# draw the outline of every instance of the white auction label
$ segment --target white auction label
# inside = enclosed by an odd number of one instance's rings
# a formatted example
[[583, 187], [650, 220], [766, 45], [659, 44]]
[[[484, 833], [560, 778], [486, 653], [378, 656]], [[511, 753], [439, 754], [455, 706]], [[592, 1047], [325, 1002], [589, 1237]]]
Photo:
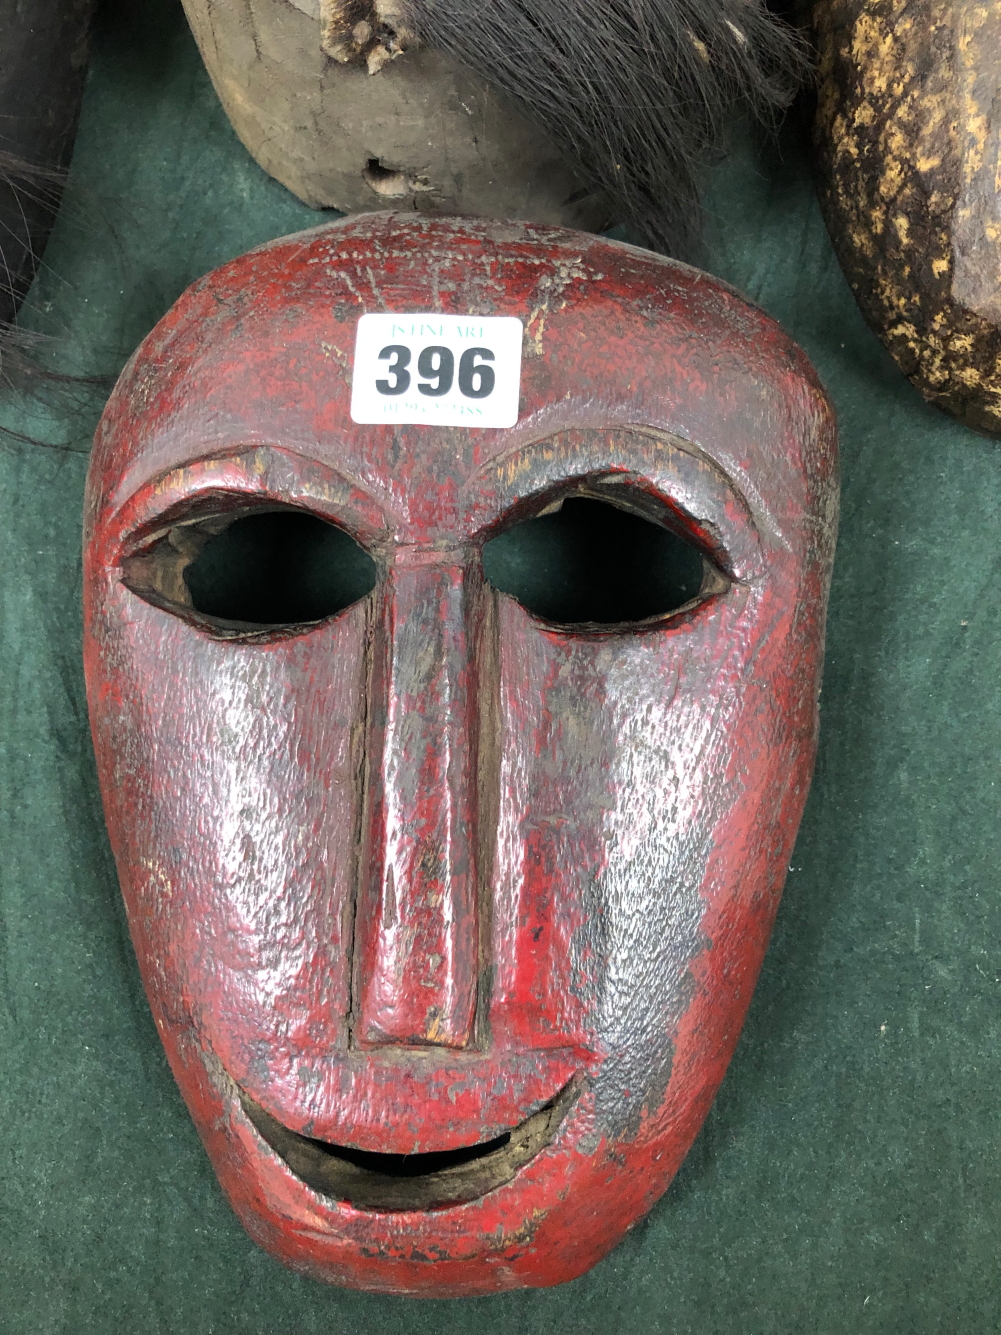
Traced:
[[468, 427], [509, 428], [518, 420], [523, 326], [519, 318], [503, 316], [457, 316], [432, 313], [404, 314], [371, 313], [359, 317], [353, 368], [351, 419], [359, 424], [406, 423]]

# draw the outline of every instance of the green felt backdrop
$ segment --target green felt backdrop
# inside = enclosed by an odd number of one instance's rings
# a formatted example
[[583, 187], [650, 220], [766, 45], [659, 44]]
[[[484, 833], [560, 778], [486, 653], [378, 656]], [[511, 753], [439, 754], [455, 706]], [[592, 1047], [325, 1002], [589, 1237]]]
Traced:
[[[223, 1199], [161, 1054], [132, 956], [96, 792], [80, 665], [80, 515], [87, 445], [105, 389], [73, 391], [35, 408], [6, 395], [1, 420], [61, 448], [6, 441], [0, 446], [2, 575], [0, 586], [0, 1330], [7, 1335], [255, 1335], [568, 1332], [627, 1333], [986, 1332], [999, 1328], [998, 1246], [1001, 915], [998, 869], [999, 446], [956, 426], [923, 404], [864, 326], [835, 263], [813, 195], [802, 135], [792, 126], [776, 148], [744, 141], [712, 179], [710, 264], [780, 319], [812, 356], [840, 411], [844, 480], [843, 524], [832, 598], [818, 768], [769, 955], [740, 1046], [706, 1126], [669, 1194], [602, 1265], [568, 1287], [468, 1301], [422, 1302], [331, 1290], [287, 1272], [247, 1240]], [[101, 18], [69, 196], [33, 294], [28, 323], [55, 336], [46, 354], [63, 371], [111, 374], [191, 279], [251, 246], [318, 220], [251, 162], [227, 125], [173, 0], [124, 0]]]

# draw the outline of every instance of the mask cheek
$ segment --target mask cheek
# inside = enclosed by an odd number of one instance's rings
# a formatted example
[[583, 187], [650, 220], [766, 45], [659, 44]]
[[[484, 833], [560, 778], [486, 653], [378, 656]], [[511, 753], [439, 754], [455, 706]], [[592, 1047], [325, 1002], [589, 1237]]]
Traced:
[[[782, 669], [793, 648], [793, 617], [769, 622], [767, 593], [749, 591], [720, 611], [719, 634], [691, 640], [679, 659], [654, 662], [654, 655], [672, 650], [638, 641], [615, 660], [605, 677], [605, 714], [613, 714], [615, 745], [606, 751], [610, 791], [621, 796], [602, 814], [607, 858], [589, 893], [591, 908], [582, 921], [587, 944], [580, 951], [601, 962], [594, 1017], [597, 1049], [607, 1054], [594, 1085], [598, 1123], [612, 1139], [654, 1138], [703, 1116], [730, 1057], [760, 967], [806, 794], [814, 752], [813, 711], [819, 655], [797, 657], [798, 675], [791, 694], [782, 694]], [[664, 691], [650, 692], [649, 682], [664, 682]], [[728, 646], [720, 661], [713, 654], [717, 645]]]
[[364, 609], [360, 607], [298, 640], [277, 640], [272, 646], [231, 644], [209, 636], [118, 586], [105, 610], [119, 624], [99, 667], [116, 685], [113, 699], [100, 689], [92, 691], [92, 716], [108, 819], [143, 972], [165, 1011], [178, 1020], [186, 1014], [236, 1078], [254, 1069], [260, 1079], [269, 1063], [287, 1076], [295, 1048], [307, 1066], [312, 1055], [344, 1044], [349, 997], [351, 907], [358, 809], [355, 779], [355, 716], [364, 677]]

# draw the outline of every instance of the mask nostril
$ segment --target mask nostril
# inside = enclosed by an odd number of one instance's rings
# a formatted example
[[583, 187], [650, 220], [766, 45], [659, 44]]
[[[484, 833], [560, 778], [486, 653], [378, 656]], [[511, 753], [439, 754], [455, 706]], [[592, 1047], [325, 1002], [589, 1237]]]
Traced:
[[608, 625], [638, 622], [673, 612], [716, 588], [705, 587], [717, 573], [693, 542], [637, 514], [598, 499], [577, 496], [565, 500], [558, 510], [527, 520], [489, 540], [482, 549], [485, 578], [498, 590], [512, 595], [531, 613], [561, 625]]
[[378, 158], [373, 158], [368, 160], [363, 172], [364, 179], [373, 190], [381, 196], [389, 198], [399, 198], [408, 194], [410, 189], [407, 178], [402, 172], [384, 167]]
[[362, 173], [363, 178], [372, 190], [379, 195], [386, 198], [401, 198], [408, 195], [430, 194], [435, 192], [435, 187], [425, 173], [414, 171], [406, 172], [385, 166], [378, 158], [369, 158]]

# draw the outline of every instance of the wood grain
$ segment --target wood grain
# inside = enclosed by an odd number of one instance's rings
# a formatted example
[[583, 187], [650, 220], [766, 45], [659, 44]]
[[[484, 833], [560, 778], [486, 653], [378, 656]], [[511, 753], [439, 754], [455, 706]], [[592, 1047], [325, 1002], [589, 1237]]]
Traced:
[[[427, 48], [393, 46], [394, 59], [372, 59], [373, 51], [385, 52], [373, 28], [371, 5], [290, 3], [286, 0], [184, 0], [184, 8], [212, 81], [237, 134], [258, 163], [309, 206], [350, 212], [409, 207], [419, 211], [510, 217], [598, 230], [611, 222], [610, 203], [586, 186], [542, 132], [527, 122], [506, 99], [449, 56]], [[367, 34], [352, 46], [352, 31]]]

